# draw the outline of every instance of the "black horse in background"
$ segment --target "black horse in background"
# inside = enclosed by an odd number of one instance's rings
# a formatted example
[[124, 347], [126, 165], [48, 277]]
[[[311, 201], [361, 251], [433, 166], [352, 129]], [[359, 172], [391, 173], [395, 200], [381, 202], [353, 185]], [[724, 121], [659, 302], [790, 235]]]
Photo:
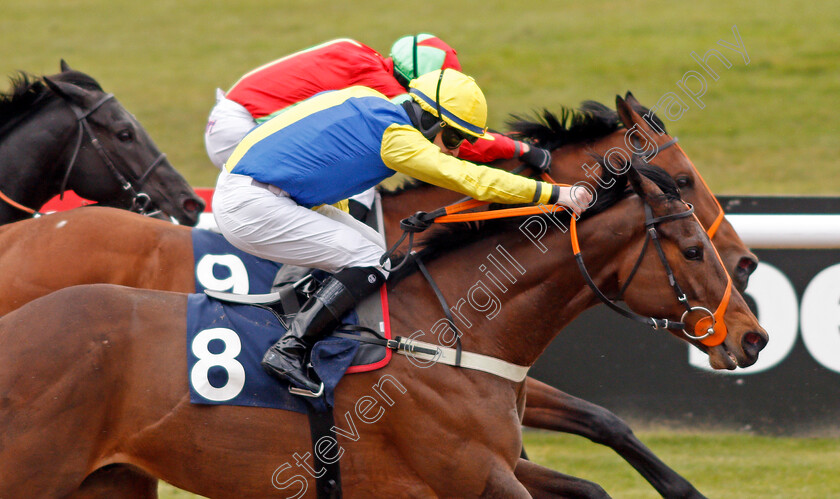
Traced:
[[69, 190], [100, 205], [121, 208], [166, 219], [172, 218], [185, 225], [195, 226], [204, 207], [204, 202], [169, 162], [134, 116], [118, 103], [113, 94], [105, 93], [97, 81], [86, 74], [72, 69], [62, 59], [60, 74], [35, 78], [23, 72], [12, 78], [12, 89], [7, 93], [0, 94], [0, 225], [27, 218], [38, 211], [50, 199]]

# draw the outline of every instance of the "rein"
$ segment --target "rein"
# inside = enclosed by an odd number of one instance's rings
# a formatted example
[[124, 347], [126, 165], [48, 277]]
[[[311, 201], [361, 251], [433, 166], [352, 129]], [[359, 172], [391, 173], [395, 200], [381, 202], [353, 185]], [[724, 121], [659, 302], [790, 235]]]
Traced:
[[[67, 102], [76, 117], [78, 125], [78, 131], [74, 149], [59, 190], [59, 198], [63, 199], [71, 173], [75, 165], [86, 133], [90, 138], [90, 143], [112, 175], [121, 186], [123, 190], [129, 193], [132, 199], [132, 204], [130, 211], [149, 216], [157, 215], [160, 210], [149, 210], [151, 200], [149, 195], [139, 190], [157, 166], [161, 164], [166, 157], [165, 153], [161, 153], [138, 179], [132, 183], [121, 173], [107, 153], [90, 126], [88, 118], [104, 104], [114, 98], [114, 94], [108, 93], [87, 110], [83, 110], [73, 103]], [[18, 203], [0, 191], [0, 199], [17, 209], [37, 217], [43, 215], [41, 212]]]
[[[600, 290], [591, 278], [585, 266], [579, 245], [577, 235], [576, 219], [572, 219], [570, 226], [573, 250], [580, 271], [588, 285], [602, 302], [610, 308], [627, 318], [649, 325], [654, 329], [662, 328], [682, 331], [687, 338], [698, 341], [707, 346], [716, 346], [724, 341], [727, 331], [723, 318], [731, 296], [731, 279], [727, 273], [727, 286], [718, 308], [714, 313], [705, 307], [689, 305], [687, 298], [678, 283], [668, 262], [661, 245], [656, 226], [661, 223], [679, 219], [694, 215], [694, 207], [687, 203], [687, 211], [660, 217], [653, 217], [651, 207], [645, 203], [646, 227], [646, 237], [643, 247], [627, 280], [618, 295], [622, 296], [640, 266], [650, 241], [652, 241], [677, 299], [686, 309], [678, 322], [644, 316], [621, 308]], [[686, 331], [685, 316], [694, 311], [706, 312], [707, 316], [697, 321], [693, 334]], [[722, 263], [713, 244], [717, 260]]]
[[10, 198], [4, 193], [0, 189], [0, 198], [6, 203], [19, 210], [23, 211], [32, 215], [36, 217], [43, 215], [43, 213], [20, 204]]
[[[577, 217], [571, 216], [570, 232], [572, 248], [580, 271], [585, 281], [600, 301], [624, 317], [649, 325], [654, 329], [681, 330], [686, 337], [710, 347], [720, 345], [725, 339], [727, 331], [723, 318], [731, 296], [732, 283], [728, 272], [726, 289], [720, 303], [714, 313], [702, 306], [691, 306], [676, 279], [662, 247], [656, 226], [661, 223], [694, 216], [694, 207], [687, 203], [688, 209], [682, 212], [654, 218], [650, 205], [644, 203], [646, 236], [643, 248], [627, 281], [622, 288], [619, 297], [623, 294], [639, 267], [650, 241], [652, 241], [677, 299], [685, 308], [679, 322], [643, 316], [620, 307], [600, 290], [590, 276], [583, 260], [577, 235]], [[557, 204], [547, 207], [543, 205], [510, 208], [474, 213], [462, 213], [468, 210], [483, 206], [489, 203], [467, 198], [463, 201], [428, 212], [418, 212], [400, 222], [403, 236], [380, 258], [380, 264], [385, 264], [408, 235], [409, 239], [408, 254], [391, 271], [397, 270], [410, 260], [414, 261], [432, 287], [445, 312], [450, 310], [442, 294], [417, 254], [412, 251], [414, 233], [424, 231], [434, 223], [450, 223], [476, 221], [540, 214], [548, 214], [567, 209]], [[694, 334], [686, 331], [685, 317], [694, 310], [708, 314], [695, 323]], [[455, 366], [459, 366], [461, 349], [460, 334], [451, 316], [447, 313], [447, 319], [455, 334], [457, 342]], [[568, 185], [555, 183], [549, 175], [544, 173], [541, 178], [557, 185]], [[718, 263], [723, 264], [716, 249], [712, 243]], [[675, 138], [660, 149], [677, 143]]]

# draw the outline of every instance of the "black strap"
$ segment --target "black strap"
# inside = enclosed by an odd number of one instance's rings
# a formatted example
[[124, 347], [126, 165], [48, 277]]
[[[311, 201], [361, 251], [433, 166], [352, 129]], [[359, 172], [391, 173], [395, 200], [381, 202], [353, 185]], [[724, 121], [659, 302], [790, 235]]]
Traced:
[[442, 216], [446, 214], [446, 208], [440, 208], [432, 212], [428, 213], [419, 211], [403, 220], [399, 223], [403, 233], [399, 240], [380, 257], [380, 265], [384, 265], [394, 254], [397, 249], [408, 236], [409, 241], [406, 255], [399, 264], [393, 265], [388, 269], [391, 273], [403, 267], [410, 259], [414, 242], [414, 234], [420, 232], [424, 231], [431, 226], [435, 218]]
[[603, 294], [603, 293], [594, 282], [588, 272], [582, 258], [582, 254], [578, 253], [575, 256], [579, 269], [587, 284], [599, 299], [603, 303], [624, 317], [649, 325], [655, 329], [661, 328], [672, 329], [682, 329], [685, 323], [677, 322], [673, 322], [666, 319], [658, 319], [650, 317], [646, 317], [624, 309], [620, 307]]
[[288, 315], [297, 313], [300, 309], [300, 303], [298, 299], [296, 289], [292, 283], [281, 286], [278, 290], [280, 303], [283, 309], [283, 313]]
[[416, 253], [414, 259], [419, 269], [429, 283], [440, 303], [443, 309], [445, 315], [455, 335], [456, 341], [456, 351], [455, 366], [460, 367], [462, 348], [460, 337], [461, 335], [456, 326], [449, 308], [444, 296], [423, 263]]
[[412, 53], [412, 78], [415, 79], [419, 77], [417, 64], [418, 54], [417, 56], [418, 48], [418, 35], [414, 35], [413, 40]]
[[624, 284], [619, 291], [614, 301], [619, 301], [623, 299], [624, 294], [629, 286], [640, 267], [651, 239], [649, 234], [647, 234], [645, 240], [642, 250], [639, 255], [636, 261], [632, 270]]
[[668, 261], [665, 255], [659, 239], [655, 225], [664, 221], [672, 220], [680, 218], [684, 218], [693, 214], [694, 210], [693, 206], [689, 205], [690, 207], [687, 211], [680, 213], [654, 218], [652, 214], [652, 210], [648, 204], [645, 204], [646, 222], [648, 235], [653, 242], [661, 262], [665, 269], [670, 284], [678, 299], [689, 313], [692, 307], [688, 304], [687, 297], [679, 285]]
[[[647, 248], [649, 240], [653, 241], [670, 283], [676, 294], [678, 300], [685, 306], [687, 311], [691, 310], [685, 295], [678, 284], [659, 241], [656, 229], [656, 224], [691, 216], [694, 212], [694, 207], [686, 202], [688, 209], [683, 212], [653, 218], [652, 208], [646, 203], [644, 204], [647, 232], [647, 237], [642, 252], [642, 256]], [[685, 323], [643, 316], [621, 308], [606, 296], [592, 279], [587, 270], [581, 253], [576, 253], [575, 256], [579, 269], [587, 284], [601, 302], [621, 315], [630, 319], [650, 325], [655, 329], [661, 328], [679, 330], [685, 328]], [[641, 261], [641, 255], [637, 261], [632, 273], [634, 274]], [[619, 296], [626, 290], [626, 284], [621, 289]]]
[[108, 101], [115, 97], [110, 93], [103, 96], [87, 110], [83, 110], [71, 102], [67, 102], [76, 117], [79, 125], [77, 142], [60, 186], [60, 199], [62, 199], [68, 184], [71, 172], [75, 164], [84, 136], [89, 135], [90, 143], [112, 175], [121, 186], [132, 198], [132, 204], [131, 211], [146, 215], [156, 215], [157, 211], [148, 211], [151, 204], [150, 196], [143, 192], [138, 192], [158, 165], [162, 164], [166, 157], [165, 153], [160, 153], [139, 178], [132, 183], [119, 170], [100, 142], [87, 121], [89, 117]]
[[322, 412], [317, 412], [311, 409], [308, 411], [308, 417], [313, 448], [313, 469], [317, 471], [323, 468], [326, 472], [320, 477], [316, 477], [316, 485], [317, 497], [320, 499], [337, 499], [342, 497], [340, 466], [340, 460], [336, 460], [332, 463], [326, 463], [321, 460], [315, 446], [316, 442], [322, 437], [327, 436], [337, 440], [335, 432], [333, 430], [334, 424], [333, 409], [328, 406], [326, 411]]

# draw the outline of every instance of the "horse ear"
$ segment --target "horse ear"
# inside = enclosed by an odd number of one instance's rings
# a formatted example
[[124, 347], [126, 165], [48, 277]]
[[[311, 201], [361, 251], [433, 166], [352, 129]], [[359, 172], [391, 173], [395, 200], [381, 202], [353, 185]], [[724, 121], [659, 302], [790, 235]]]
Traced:
[[627, 91], [625, 95], [625, 99], [629, 105], [633, 108], [641, 106], [639, 102], [635, 97], [630, 91]]
[[627, 173], [629, 181], [634, 192], [645, 200], [652, 208], [659, 204], [664, 197], [662, 190], [651, 180], [640, 174], [636, 168], [631, 166], [628, 170]]
[[636, 98], [628, 91], [623, 100], [620, 96], [616, 96], [616, 109], [622, 122], [626, 128], [630, 129], [637, 124], [641, 130], [651, 137], [655, 137], [657, 134], [661, 136], [665, 134], [664, 130], [638, 113], [635, 109], [643, 108]]
[[71, 70], [71, 69], [68, 63], [62, 58], [60, 61], [60, 68], [61, 72], [66, 72]]
[[616, 109], [621, 120], [625, 128], [631, 129], [636, 122], [634, 118], [635, 113], [629, 103], [619, 95], [616, 95]]
[[44, 81], [52, 91], [67, 101], [73, 102], [83, 107], [90, 99], [90, 92], [74, 84], [44, 76], [43, 79]]

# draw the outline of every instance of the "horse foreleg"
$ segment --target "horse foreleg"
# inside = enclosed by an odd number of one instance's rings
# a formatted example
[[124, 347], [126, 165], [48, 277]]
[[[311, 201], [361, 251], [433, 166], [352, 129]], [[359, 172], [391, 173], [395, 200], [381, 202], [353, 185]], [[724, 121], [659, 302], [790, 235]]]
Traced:
[[549, 498], [553, 497], [572, 498], [606, 498], [610, 497], [601, 486], [592, 482], [560, 473], [538, 465], [530, 461], [520, 459], [515, 470], [516, 477], [520, 482], [534, 498]]
[[534, 379], [527, 377], [527, 400], [523, 423], [526, 426], [580, 435], [596, 443], [610, 447], [638, 471], [664, 498], [705, 498], [688, 481], [666, 465], [634, 435], [629, 426], [619, 417], [602, 407], [572, 396]]
[[158, 480], [132, 467], [124, 465], [111, 465], [97, 470], [86, 478], [78, 490], [67, 497], [75, 499], [157, 499]]

